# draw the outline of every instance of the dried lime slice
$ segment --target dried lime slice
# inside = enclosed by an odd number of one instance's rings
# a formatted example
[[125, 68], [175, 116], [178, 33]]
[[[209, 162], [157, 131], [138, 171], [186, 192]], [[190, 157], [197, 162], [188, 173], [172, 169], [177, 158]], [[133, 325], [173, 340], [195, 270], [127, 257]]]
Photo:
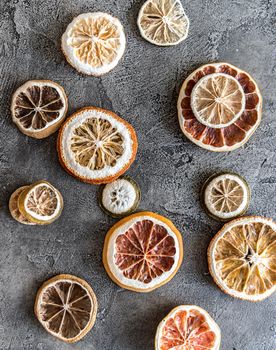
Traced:
[[135, 211], [139, 204], [141, 195], [140, 189], [138, 185], [134, 180], [127, 176], [123, 176], [113, 182], [108, 184], [101, 188], [100, 193], [99, 199], [99, 203], [102, 209], [109, 215], [113, 217], [120, 217], [131, 214], [134, 210]]
[[36, 224], [30, 221], [19, 211], [18, 204], [18, 199], [21, 193], [25, 190], [29, 188], [29, 186], [23, 186], [19, 188], [14, 192], [12, 194], [9, 201], [9, 209], [11, 214], [14, 219], [20, 223], [28, 225], [34, 225]]
[[203, 187], [201, 194], [203, 205], [209, 215], [220, 221], [227, 221], [242, 215], [245, 213], [249, 205], [250, 199], [250, 189], [245, 179], [239, 175], [234, 173], [222, 173], [220, 174], [216, 174], [207, 180]]

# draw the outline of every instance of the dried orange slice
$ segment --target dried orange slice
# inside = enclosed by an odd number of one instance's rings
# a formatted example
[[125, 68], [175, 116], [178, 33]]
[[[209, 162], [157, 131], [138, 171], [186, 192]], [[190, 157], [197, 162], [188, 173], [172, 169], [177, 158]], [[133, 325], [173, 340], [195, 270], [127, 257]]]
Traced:
[[242, 70], [227, 63], [213, 63], [202, 66], [192, 73], [184, 82], [180, 91], [178, 102], [178, 114], [180, 126], [186, 137], [199, 146], [211, 151], [224, 152], [231, 151], [240, 147], [251, 137], [261, 121], [262, 99], [260, 92], [256, 83], [250, 75]]
[[182, 305], [175, 308], [162, 320], [157, 329], [155, 341], [155, 350], [218, 350], [220, 346], [221, 336], [220, 328], [207, 312], [203, 309], [194, 305]]
[[179, 0], [147, 0], [141, 8], [138, 18], [138, 24], [142, 37], [153, 44], [160, 46], [165, 46], [176, 45], [181, 42], [187, 37], [189, 28], [189, 20], [185, 13], [182, 5]]
[[23, 186], [19, 188], [11, 195], [9, 202], [9, 209], [12, 216], [15, 220], [23, 224], [30, 225], [35, 225], [35, 223], [30, 221], [19, 211], [18, 204], [18, 199], [21, 193], [25, 190], [29, 188], [29, 186]]
[[86, 335], [91, 329], [95, 323], [97, 311], [97, 299], [92, 289], [87, 282], [75, 276], [64, 274], [58, 275], [45, 282], [40, 288], [37, 293], [34, 308], [36, 316], [46, 331], [61, 340], [68, 343], [73, 343], [78, 341]]
[[68, 106], [67, 97], [63, 88], [58, 84], [52, 81], [46, 80], [32, 80], [27, 82], [17, 89], [13, 95], [12, 99], [11, 110], [13, 122], [15, 123], [21, 132], [28, 136], [39, 139], [45, 138], [55, 132], [59, 127], [65, 118]]
[[88, 13], [82, 14], [75, 18], [68, 26], [62, 37], [62, 50], [68, 62], [76, 69], [80, 72], [89, 75], [100, 76], [112, 70], [118, 63], [124, 54], [126, 42], [124, 31], [120, 21], [108, 14], [100, 12]]
[[203, 205], [208, 214], [217, 220], [223, 221], [227, 221], [244, 214], [248, 208], [250, 200], [250, 189], [245, 179], [239, 175], [234, 173], [222, 173], [220, 174], [216, 174], [207, 180], [203, 187], [201, 196]]
[[232, 221], [224, 225], [222, 229], [217, 233], [211, 242], [208, 249], [208, 260], [210, 273], [219, 287], [226, 293], [234, 297], [252, 301], [259, 301], [264, 299], [271, 295], [276, 289], [276, 224], [270, 219], [254, 216], [240, 218]]
[[39, 224], [49, 224], [56, 220], [61, 214], [63, 207], [63, 200], [62, 196], [58, 190], [48, 182], [43, 180], [36, 183], [30, 186], [21, 192], [18, 199], [18, 206], [20, 213], [30, 221]]
[[180, 267], [183, 257], [183, 246], [181, 234], [176, 228], [170, 220], [160, 215], [150, 212], [140, 212], [129, 216], [121, 220], [112, 227], [106, 235], [103, 252], [103, 262], [106, 270], [110, 278], [121, 287], [138, 292], [149, 292], [160, 287], [172, 279]]
[[88, 107], [80, 110], [67, 119], [60, 130], [58, 140], [58, 152], [60, 161], [65, 170], [80, 180], [86, 182], [94, 184], [100, 184], [112, 182], [125, 172], [130, 166], [135, 158], [137, 150], [137, 141], [136, 134], [131, 125], [112, 112], [100, 108], [92, 107]]

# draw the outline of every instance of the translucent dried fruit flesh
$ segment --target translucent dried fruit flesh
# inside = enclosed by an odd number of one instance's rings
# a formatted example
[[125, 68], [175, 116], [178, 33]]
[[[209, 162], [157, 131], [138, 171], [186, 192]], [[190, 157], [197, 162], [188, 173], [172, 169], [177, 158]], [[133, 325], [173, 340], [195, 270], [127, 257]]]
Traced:
[[275, 290], [276, 282], [276, 233], [275, 226], [270, 220], [259, 220], [253, 218], [237, 220], [237, 225], [233, 225], [228, 229], [226, 228], [224, 233], [220, 235], [216, 241], [209, 247], [212, 260], [212, 265], [213, 273], [218, 284], [222, 286], [225, 291], [231, 295], [250, 300], [260, 300], [268, 296]]
[[157, 45], [176, 45], [187, 37], [189, 26], [189, 21], [179, 0], [148, 0], [143, 6], [140, 11], [138, 19], [138, 23], [142, 36], [147, 40]]
[[9, 203], [9, 209], [12, 216], [15, 220], [23, 224], [30, 225], [34, 225], [36, 224], [30, 221], [19, 211], [18, 204], [18, 199], [21, 193], [28, 188], [28, 186], [24, 186], [19, 188], [11, 195]]

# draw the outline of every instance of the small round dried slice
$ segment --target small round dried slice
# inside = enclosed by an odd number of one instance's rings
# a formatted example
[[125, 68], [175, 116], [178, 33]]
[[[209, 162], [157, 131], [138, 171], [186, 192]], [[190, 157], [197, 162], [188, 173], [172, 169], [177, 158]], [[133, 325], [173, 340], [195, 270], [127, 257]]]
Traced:
[[138, 17], [138, 24], [142, 37], [153, 44], [160, 46], [167, 46], [176, 45], [186, 39], [189, 29], [189, 20], [185, 13], [182, 5], [179, 0], [147, 0], [141, 8]]
[[155, 340], [155, 350], [219, 350], [221, 339], [221, 332], [219, 327], [207, 312], [203, 309], [194, 305], [180, 305], [173, 309], [160, 323], [157, 329]]
[[130, 214], [135, 211], [139, 204], [141, 196], [140, 188], [136, 182], [128, 176], [122, 176], [113, 182], [105, 185], [100, 191], [99, 202], [102, 209], [109, 215], [116, 218], [125, 216]]
[[49, 224], [56, 220], [61, 214], [63, 207], [63, 199], [61, 194], [56, 188], [46, 181], [42, 180], [30, 186], [20, 193], [18, 200], [18, 207], [20, 212], [24, 216], [30, 221], [39, 224]]
[[29, 188], [29, 186], [23, 186], [19, 188], [11, 195], [9, 202], [9, 209], [11, 214], [14, 219], [20, 223], [28, 225], [35, 225], [35, 223], [30, 221], [23, 215], [21, 213], [19, 210], [18, 205], [18, 199], [21, 193], [25, 190]]
[[58, 84], [52, 81], [46, 80], [30, 80], [17, 89], [13, 95], [12, 99], [11, 110], [13, 122], [15, 123], [21, 132], [28, 136], [39, 139], [45, 138], [55, 132], [60, 126], [66, 116], [68, 105], [67, 97], [63, 88]]
[[114, 113], [110, 111], [95, 107], [88, 107], [80, 110], [67, 119], [60, 129], [59, 134], [57, 147], [60, 161], [62, 165], [68, 173], [82, 181], [94, 184], [105, 184], [113, 181], [123, 174], [130, 166], [136, 157], [137, 149], [137, 141], [136, 134], [132, 126]]
[[93, 13], [85, 13], [78, 16], [70, 23], [62, 37], [62, 50], [68, 62], [76, 69], [80, 72], [89, 75], [100, 76], [112, 70], [118, 63], [122, 57], [125, 51], [126, 41], [123, 27], [118, 19], [108, 14], [100, 12]]
[[150, 212], [139, 212], [122, 219], [111, 228], [106, 235], [103, 252], [103, 260], [104, 266], [110, 278], [121, 287], [127, 289], [138, 292], [149, 292], [160, 287], [172, 279], [177, 272], [182, 262], [183, 256], [183, 249], [182, 236], [170, 220], [160, 215]]
[[61, 340], [68, 343], [73, 343], [78, 341], [84, 337], [91, 329], [95, 323], [97, 311], [97, 299], [90, 285], [84, 280], [72, 275], [62, 274], [54, 277], [44, 283], [37, 292], [34, 309], [36, 317], [45, 329], [51, 334]]
[[249, 216], [237, 219], [225, 224], [212, 240], [208, 249], [208, 258], [209, 270], [214, 280], [221, 290], [230, 295], [242, 299], [252, 301], [260, 301], [270, 296], [276, 289], [276, 223], [267, 218], [256, 216]]
[[244, 214], [248, 208], [250, 200], [250, 189], [245, 179], [239, 175], [234, 173], [222, 173], [214, 175], [207, 180], [202, 189], [201, 196], [202, 203], [207, 213], [215, 219], [221, 221], [227, 221]]

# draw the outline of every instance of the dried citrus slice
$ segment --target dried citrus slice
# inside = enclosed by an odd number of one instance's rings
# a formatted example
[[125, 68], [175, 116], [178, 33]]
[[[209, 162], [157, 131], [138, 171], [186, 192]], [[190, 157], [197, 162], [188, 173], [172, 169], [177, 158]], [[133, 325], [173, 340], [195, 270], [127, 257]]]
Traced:
[[106, 13], [98, 12], [94, 13], [87, 13], [77, 16], [68, 26], [62, 37], [62, 49], [67, 60], [78, 71], [88, 75], [100, 76], [110, 71], [116, 66], [123, 55], [125, 50], [126, 41], [123, 28], [119, 20]]
[[111, 183], [107, 184], [101, 189], [100, 193], [99, 202], [102, 209], [109, 215], [113, 217], [120, 217], [131, 214], [136, 209], [139, 204], [141, 195], [140, 189], [137, 183], [132, 179], [128, 176], [123, 176]]
[[60, 215], [62, 211], [63, 207], [63, 199], [60, 193], [56, 188], [46, 181], [43, 180], [36, 183], [23, 190], [19, 196], [18, 201], [18, 208], [22, 215], [32, 222], [40, 224], [49, 224], [56, 220]]
[[249, 205], [250, 197], [250, 189], [245, 179], [239, 175], [234, 173], [223, 173], [219, 174], [216, 174], [207, 180], [203, 187], [201, 196], [202, 198], [203, 205], [209, 215], [218, 220], [223, 221], [227, 221], [236, 217], [243, 215], [246, 211]]
[[222, 229], [217, 233], [211, 242], [208, 249], [208, 260], [210, 273], [219, 287], [226, 293], [234, 297], [252, 301], [259, 301], [264, 299], [271, 295], [276, 289], [276, 224], [271, 219], [255, 216], [239, 218], [224, 225]]
[[111, 228], [106, 235], [103, 252], [103, 262], [106, 270], [110, 278], [121, 287], [138, 292], [148, 292], [158, 288], [172, 279], [180, 267], [183, 257], [183, 246], [181, 234], [176, 228], [170, 220], [160, 215], [149, 212], [140, 212], [122, 219]]
[[30, 221], [23, 215], [21, 213], [19, 210], [18, 205], [18, 199], [21, 193], [25, 190], [29, 188], [29, 186], [23, 186], [19, 188], [11, 195], [9, 202], [9, 209], [12, 216], [15, 220], [23, 224], [30, 225], [34, 225], [36, 224]]
[[136, 134], [131, 125], [112, 112], [100, 108], [92, 107], [88, 107], [80, 110], [67, 119], [60, 130], [58, 140], [58, 148], [59, 158], [62, 165], [70, 174], [82, 181], [95, 184], [100, 184], [112, 182], [125, 172], [130, 166], [135, 158], [137, 150], [137, 141]]
[[160, 323], [157, 329], [155, 341], [155, 350], [218, 350], [220, 346], [221, 336], [220, 328], [207, 312], [203, 309], [194, 305], [180, 305], [172, 310]]
[[37, 292], [34, 310], [39, 321], [46, 330], [48, 332], [59, 339], [68, 343], [73, 343], [78, 341], [86, 335], [91, 329], [95, 323], [97, 311], [97, 299], [92, 289], [87, 282], [75, 276], [64, 274], [53, 277], [44, 283]]
[[187, 38], [189, 27], [189, 20], [185, 13], [182, 5], [179, 0], [147, 0], [140, 10], [138, 18], [138, 24], [142, 37], [155, 45], [164, 46], [176, 45]]
[[21, 132], [28, 136], [39, 139], [45, 138], [55, 132], [59, 127], [65, 118], [68, 106], [67, 97], [63, 88], [58, 84], [52, 81], [46, 80], [32, 80], [27, 82], [17, 89], [13, 95], [12, 99], [11, 110], [13, 122], [15, 123]]
[[180, 91], [178, 102], [178, 114], [180, 126], [186, 137], [199, 146], [211, 151], [224, 152], [231, 151], [240, 147], [251, 137], [261, 121], [262, 99], [260, 92], [256, 83], [250, 75], [242, 70], [227, 63], [211, 63], [203, 66], [194, 71], [184, 82]]

